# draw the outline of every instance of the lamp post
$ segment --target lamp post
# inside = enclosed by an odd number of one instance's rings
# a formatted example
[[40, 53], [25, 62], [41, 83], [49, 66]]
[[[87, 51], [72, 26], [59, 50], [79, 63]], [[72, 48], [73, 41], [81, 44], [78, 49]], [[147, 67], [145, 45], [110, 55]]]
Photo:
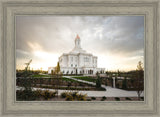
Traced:
[[113, 88], [117, 87], [115, 85], [115, 77], [113, 77]]
[[112, 78], [113, 80], [113, 88], [115, 88], [116, 87], [115, 82], [115, 77], [116, 77], [114, 73]]

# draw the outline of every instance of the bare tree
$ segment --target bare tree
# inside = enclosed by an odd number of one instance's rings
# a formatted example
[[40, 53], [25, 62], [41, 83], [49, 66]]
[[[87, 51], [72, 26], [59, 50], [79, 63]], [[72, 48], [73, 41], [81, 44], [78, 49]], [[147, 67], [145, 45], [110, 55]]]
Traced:
[[135, 74], [135, 77], [134, 86], [137, 92], [138, 98], [140, 101], [140, 96], [144, 90], [144, 71], [142, 66], [142, 62], [140, 61], [139, 60]]

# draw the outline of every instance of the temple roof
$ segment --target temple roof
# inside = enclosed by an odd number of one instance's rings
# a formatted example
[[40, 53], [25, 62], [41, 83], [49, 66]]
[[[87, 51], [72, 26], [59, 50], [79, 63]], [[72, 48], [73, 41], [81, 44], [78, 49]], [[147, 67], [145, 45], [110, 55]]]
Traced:
[[[71, 52], [68, 53], [74, 54], [83, 53], [88, 53], [86, 51], [82, 49], [80, 45], [78, 47], [75, 42], [75, 46]], [[78, 40], [80, 40], [80, 38], [78, 34], [77, 35], [75, 39], [75, 41]]]
[[84, 53], [88, 53], [86, 51], [81, 48], [74, 48], [73, 50], [68, 53], [73, 54]]
[[[81, 46], [76, 46], [76, 42], [75, 43], [75, 47], [68, 53], [63, 53], [63, 55], [67, 55], [72, 54], [76, 55], [79, 54], [92, 55], [92, 54], [87, 52], [87, 51], [82, 49]], [[77, 37], [76, 35], [75, 41], [77, 40], [78, 42], [80, 38], [78, 34], [77, 33]], [[94, 57], [96, 57], [95, 55]]]

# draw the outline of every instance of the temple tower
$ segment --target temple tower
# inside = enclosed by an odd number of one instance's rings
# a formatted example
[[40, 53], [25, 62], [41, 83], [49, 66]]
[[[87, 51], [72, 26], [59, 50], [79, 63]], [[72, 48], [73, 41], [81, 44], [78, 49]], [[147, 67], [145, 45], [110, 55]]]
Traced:
[[81, 41], [79, 36], [78, 33], [75, 39], [75, 48], [77, 49], [81, 49], [81, 44], [80, 43]]

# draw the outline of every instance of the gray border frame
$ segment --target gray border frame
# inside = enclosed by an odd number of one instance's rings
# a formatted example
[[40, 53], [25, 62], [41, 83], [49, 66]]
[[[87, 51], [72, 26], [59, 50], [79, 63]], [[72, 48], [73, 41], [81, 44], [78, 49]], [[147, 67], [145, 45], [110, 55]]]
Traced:
[[[1, 91], [0, 89], [1, 97], [0, 108], [1, 116], [107, 116], [153, 116], [158, 117], [160, 112], [159, 105], [159, 71], [159, 37], [158, 39], [159, 25], [158, 18], [159, 12], [159, 8], [160, 0], [154, 0], [153, 1], [147, 0], [143, 0], [139, 1], [135, 0], [127, 1], [119, 1], [111, 0], [113, 1], [103, 0], [98, 1], [94, 0], [86, 0], [88, 1], [80, 0], [81, 1], [75, 0], [76, 1], [70, 0], [46, 0], [28, 0], [30, 1], [22, 0], [0, 0], [0, 16], [1, 20], [0, 24], [1, 28], [0, 42], [1, 46], [0, 61], [1, 65], [0, 70], [0, 81]], [[146, 34], [145, 49], [145, 92], [146, 98], [144, 102], [109, 102], [105, 103], [99, 102], [53, 102], [27, 102], [15, 102], [14, 97], [14, 81], [13, 77], [15, 77], [15, 52], [14, 27], [14, 19], [16, 15], [28, 15], [26, 14], [35, 15], [44, 15], [48, 14], [49, 15], [53, 14], [58, 15], [108, 15], [144, 15], [146, 20], [146, 25], [145, 30]], [[95, 12], [94, 8], [97, 8]]]

